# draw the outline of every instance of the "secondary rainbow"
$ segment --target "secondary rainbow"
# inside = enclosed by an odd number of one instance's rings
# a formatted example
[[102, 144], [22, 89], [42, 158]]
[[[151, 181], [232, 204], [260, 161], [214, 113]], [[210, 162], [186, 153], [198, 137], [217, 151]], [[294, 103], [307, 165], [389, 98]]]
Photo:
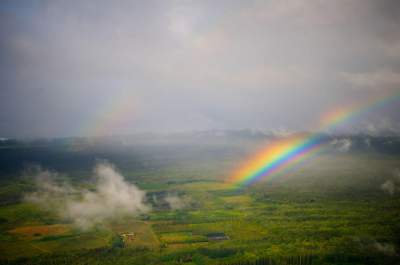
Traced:
[[274, 178], [282, 172], [289, 169], [293, 166], [319, 153], [327, 146], [328, 140], [322, 132], [330, 131], [335, 129], [341, 125], [351, 121], [364, 114], [372, 111], [382, 106], [386, 105], [399, 99], [400, 93], [396, 93], [384, 94], [370, 99], [361, 104], [353, 104], [346, 108], [338, 108], [323, 115], [319, 125], [317, 129], [318, 133], [306, 134], [296, 134], [289, 137], [282, 138], [272, 142], [251, 158], [233, 174], [229, 180], [234, 186], [246, 186], [257, 181], [262, 178]]
[[123, 129], [124, 125], [125, 125], [132, 121], [133, 117], [135, 113], [135, 105], [131, 96], [124, 94], [115, 100], [111, 102], [107, 105], [102, 106], [102, 109], [99, 109], [94, 117], [90, 121], [85, 123], [85, 124], [81, 130], [81, 134], [91, 136], [104, 136], [108, 135], [113, 132], [118, 131], [118, 129]]

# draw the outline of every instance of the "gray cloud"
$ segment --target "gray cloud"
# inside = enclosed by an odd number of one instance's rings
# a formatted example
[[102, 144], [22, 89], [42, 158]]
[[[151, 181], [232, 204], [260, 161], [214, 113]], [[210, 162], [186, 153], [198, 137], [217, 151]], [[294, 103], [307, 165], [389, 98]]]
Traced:
[[[400, 26], [398, 1], [349, 0], [343, 1], [212, 1], [86, 1], [79, 2], [61, 1], [44, 1], [28, 3], [17, 1], [1, 1], [0, 6], [0, 136], [51, 136], [123, 133], [144, 130], [169, 131], [174, 130], [255, 128], [262, 129], [287, 128], [291, 130], [306, 130], [318, 120], [320, 115], [333, 107], [368, 98], [373, 94], [388, 90], [399, 90], [400, 37], [397, 30]], [[386, 116], [399, 122], [398, 113], [392, 110], [382, 110]], [[97, 124], [114, 119], [110, 127]], [[120, 107], [127, 101], [130, 108]], [[96, 126], [106, 128], [94, 130]]]

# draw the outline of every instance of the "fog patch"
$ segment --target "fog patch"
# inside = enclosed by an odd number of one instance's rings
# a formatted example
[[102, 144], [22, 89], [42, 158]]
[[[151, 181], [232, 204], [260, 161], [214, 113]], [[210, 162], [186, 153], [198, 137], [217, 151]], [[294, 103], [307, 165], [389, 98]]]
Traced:
[[170, 208], [170, 209], [174, 210], [178, 210], [183, 208], [186, 206], [186, 202], [181, 198], [178, 196], [174, 194], [168, 194], [164, 199], [168, 204]]
[[37, 191], [26, 196], [26, 200], [37, 204], [48, 209], [55, 211], [60, 217], [68, 219], [78, 226], [84, 229], [106, 220], [123, 215], [135, 215], [149, 211], [149, 206], [144, 203], [145, 193], [133, 184], [126, 182], [121, 174], [109, 163], [103, 162], [98, 164], [94, 167], [93, 174], [93, 189], [76, 188], [64, 182], [56, 182], [58, 173], [45, 170], [41, 170], [34, 176], [37, 187]]
[[44, 169], [36, 165], [32, 165], [24, 171], [23, 175], [28, 178], [33, 176], [34, 180], [34, 184], [36, 187], [36, 191], [25, 195], [24, 199], [28, 201], [39, 205], [43, 208], [50, 210], [59, 207], [60, 202], [64, 200], [68, 196], [72, 194], [76, 193], [76, 189], [74, 188], [68, 183], [64, 181], [60, 183], [60, 175], [58, 172]]

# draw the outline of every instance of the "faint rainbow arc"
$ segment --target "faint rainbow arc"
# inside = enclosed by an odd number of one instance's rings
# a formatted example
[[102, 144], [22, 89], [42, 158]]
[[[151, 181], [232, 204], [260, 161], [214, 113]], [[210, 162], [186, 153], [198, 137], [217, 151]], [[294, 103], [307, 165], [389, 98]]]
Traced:
[[92, 136], [105, 136], [111, 134], [121, 123], [134, 119], [133, 115], [137, 109], [134, 102], [133, 98], [125, 95], [111, 102], [98, 111], [95, 116], [90, 119], [88, 123], [87, 121], [82, 128], [81, 131], [83, 135]]

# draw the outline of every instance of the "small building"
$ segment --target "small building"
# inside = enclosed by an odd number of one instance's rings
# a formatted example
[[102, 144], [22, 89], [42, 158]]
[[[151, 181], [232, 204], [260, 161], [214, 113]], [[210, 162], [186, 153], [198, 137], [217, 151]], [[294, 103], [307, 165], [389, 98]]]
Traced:
[[135, 238], [136, 237], [135, 233], [131, 232], [126, 232], [128, 233], [123, 233], [120, 235], [124, 242], [125, 243], [132, 242]]
[[208, 239], [208, 241], [214, 241], [229, 240], [230, 238], [225, 233], [221, 232], [217, 232], [213, 233], [210, 233], [206, 235]]

